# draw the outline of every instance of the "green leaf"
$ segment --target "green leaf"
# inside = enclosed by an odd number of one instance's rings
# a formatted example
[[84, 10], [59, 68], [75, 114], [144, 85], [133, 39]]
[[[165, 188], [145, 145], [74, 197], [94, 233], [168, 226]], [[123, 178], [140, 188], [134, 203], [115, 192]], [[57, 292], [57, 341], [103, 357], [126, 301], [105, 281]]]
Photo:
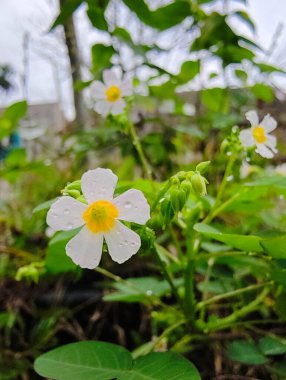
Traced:
[[275, 96], [274, 97], [274, 92], [272, 87], [264, 84], [262, 83], [258, 83], [251, 87], [250, 88], [250, 89], [253, 94], [257, 99], [262, 100], [269, 103], [273, 101]]
[[[116, 37], [123, 42], [128, 46], [136, 53], [140, 55], [145, 56], [146, 52], [150, 51], [153, 47], [146, 45], [135, 44], [131, 36], [127, 30], [123, 28], [117, 27], [116, 27], [112, 33], [112, 35]], [[159, 48], [155, 47], [156, 51], [157, 50]]]
[[93, 26], [101, 30], [108, 31], [108, 26], [104, 13], [107, 6], [109, 2], [109, 0], [89, 0], [87, 1], [88, 5], [87, 14]]
[[188, 82], [194, 78], [200, 71], [200, 61], [187, 61], [182, 64], [182, 65], [179, 73], [176, 78], [178, 82], [178, 84], [183, 84]]
[[277, 175], [269, 176], [263, 176], [263, 177], [256, 180], [255, 181], [246, 183], [245, 186], [255, 187], [265, 187], [273, 189], [284, 190], [286, 189], [286, 177], [278, 174]]
[[115, 52], [114, 48], [112, 46], [108, 46], [101, 44], [96, 44], [94, 45], [93, 45], [91, 50], [92, 56], [92, 66], [91, 71], [96, 78], [98, 78], [102, 70], [111, 66], [111, 59], [113, 55]]
[[268, 356], [275, 355], [280, 355], [286, 353], [286, 345], [284, 344], [279, 340], [275, 338], [269, 337], [264, 337], [259, 340], [259, 348], [263, 353], [265, 355], [270, 355]]
[[148, 7], [144, 0], [122, 0], [125, 4], [131, 11], [135, 13], [140, 20], [147, 25], [159, 30], [165, 30], [176, 25], [181, 23], [186, 17], [191, 16], [190, 3], [183, 1], [176, 1], [152, 11]]
[[110, 380], [114, 379], [121, 380], [160, 380], [164, 378], [171, 380], [177, 380], [179, 375], [180, 380], [200, 380], [200, 376], [197, 370], [191, 362], [179, 355], [171, 352], [157, 353], [152, 353], [140, 358], [133, 362], [131, 354], [124, 348], [110, 343], [91, 341], [74, 343], [56, 349], [44, 354], [37, 359], [34, 366], [36, 372], [42, 376], [57, 380]]
[[25, 101], [21, 101], [13, 104], [6, 108], [0, 117], [0, 140], [4, 137], [9, 136], [13, 130], [15, 130], [20, 119], [24, 117], [27, 111], [27, 102]]
[[81, 4], [82, 4], [84, 0], [66, 0], [64, 4], [61, 8], [61, 10], [59, 14], [53, 23], [51, 27], [51, 30], [55, 28], [60, 25], [65, 24], [67, 21]]
[[286, 74], [286, 71], [280, 68], [276, 67], [272, 65], [261, 63], [257, 63], [255, 64], [258, 68], [259, 66], [260, 71], [264, 73], [271, 73], [276, 72], [284, 74]]
[[88, 341], [84, 342], [74, 343], [60, 347], [56, 349], [44, 354], [37, 359], [35, 363], [35, 371], [42, 376], [54, 379], [63, 380], [93, 380], [97, 379], [104, 380], [110, 380], [116, 378], [122, 371], [130, 369], [132, 365], [132, 358], [129, 352], [122, 347], [108, 343]]
[[226, 234], [225, 234], [214, 228], [205, 224], [201, 223], [197, 223], [194, 227], [196, 231], [213, 239], [224, 243], [234, 248], [244, 251], [263, 252], [263, 249], [260, 243], [262, 239], [260, 237], [251, 235]]
[[266, 357], [261, 353], [254, 343], [248, 341], [242, 340], [238, 340], [233, 342], [228, 346], [228, 355], [231, 360], [246, 364], [257, 365], [265, 364], [267, 361]]
[[197, 370], [192, 363], [183, 357], [175, 353], [170, 352], [166, 352], [162, 353], [157, 352], [155, 353], [151, 353], [147, 355], [136, 360], [133, 367], [131, 371], [118, 377], [118, 380], [160, 380], [164, 379], [173, 380], [177, 380], [179, 375], [179, 380], [200, 380], [201, 378]]
[[[165, 281], [161, 281], [156, 278], [152, 277], [142, 277], [140, 278], [130, 278], [125, 282], [115, 282], [111, 285], [118, 290], [110, 294], [105, 295], [104, 298], [105, 301], [114, 302], [149, 302], [151, 297], [160, 297], [164, 295], [170, 291], [170, 285]], [[181, 278], [175, 281], [175, 283], [178, 287], [182, 282]]]
[[273, 238], [268, 238], [261, 240], [261, 244], [265, 251], [272, 257], [276, 259], [285, 259], [286, 257], [286, 235], [281, 235], [283, 236], [271, 237]]
[[47, 211], [56, 200], [56, 197], [55, 199], [49, 200], [40, 204], [36, 207], [33, 209], [33, 213], [39, 213], [37, 212]]
[[58, 232], [50, 241], [48, 248], [46, 252], [46, 257], [45, 264], [47, 271], [51, 274], [56, 274], [78, 270], [79, 270], [79, 267], [73, 263], [71, 259], [66, 254], [65, 247], [68, 241], [78, 233], [78, 229], [68, 231]]

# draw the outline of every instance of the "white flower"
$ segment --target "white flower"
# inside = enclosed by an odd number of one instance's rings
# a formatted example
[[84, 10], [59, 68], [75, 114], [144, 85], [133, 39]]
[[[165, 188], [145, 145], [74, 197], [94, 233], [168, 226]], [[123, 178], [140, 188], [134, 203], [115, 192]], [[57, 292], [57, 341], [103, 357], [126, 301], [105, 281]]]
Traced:
[[258, 117], [257, 112], [252, 110], [253, 111], [249, 111], [245, 114], [247, 119], [251, 124], [251, 128], [244, 130], [240, 132], [240, 140], [243, 146], [247, 148], [248, 147], [257, 146], [255, 151], [265, 158], [272, 158], [277, 151], [276, 146], [276, 137], [269, 134], [271, 132], [277, 127], [277, 123], [275, 119], [268, 114], [264, 118], [260, 123]]
[[110, 113], [116, 115], [122, 113], [126, 105], [126, 103], [123, 97], [132, 95], [132, 84], [131, 80], [127, 79], [123, 80], [112, 70], [103, 70], [103, 83], [99, 81], [93, 82], [91, 86], [91, 90], [95, 99], [97, 99], [95, 106], [95, 110], [100, 114], [104, 116], [108, 115]]
[[150, 217], [150, 208], [145, 197], [141, 191], [135, 189], [131, 189], [113, 199], [113, 195], [118, 179], [116, 175], [109, 169], [98, 168], [94, 170], [90, 170], [83, 174], [81, 181], [82, 192], [85, 197], [88, 204], [82, 203], [69, 196], [62, 196], [52, 205], [47, 215], [47, 224], [55, 230], [69, 230], [83, 226], [77, 235], [70, 240], [66, 246], [66, 254], [77, 264], [83, 268], [87, 268], [92, 269], [98, 266], [102, 254], [103, 238], [106, 241], [111, 258], [118, 263], [123, 263], [138, 251], [141, 245], [140, 236], [120, 222], [119, 220], [141, 224], [145, 224]]

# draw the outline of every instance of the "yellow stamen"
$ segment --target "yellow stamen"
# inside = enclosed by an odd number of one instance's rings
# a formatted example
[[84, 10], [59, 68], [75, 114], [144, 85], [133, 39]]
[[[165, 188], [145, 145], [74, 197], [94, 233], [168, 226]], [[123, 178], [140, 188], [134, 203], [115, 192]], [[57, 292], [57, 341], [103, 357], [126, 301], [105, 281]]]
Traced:
[[261, 144], [265, 143], [267, 139], [264, 128], [258, 125], [259, 126], [254, 127], [252, 131], [252, 134], [257, 143]]
[[121, 96], [121, 92], [118, 86], [112, 85], [114, 86], [111, 86], [105, 91], [107, 99], [109, 102], [113, 102], [117, 101], [120, 97]]
[[110, 231], [114, 227], [116, 218], [118, 217], [119, 212], [115, 205], [108, 201], [100, 200], [93, 203], [87, 208], [83, 214], [83, 218], [87, 226], [93, 233], [106, 232]]

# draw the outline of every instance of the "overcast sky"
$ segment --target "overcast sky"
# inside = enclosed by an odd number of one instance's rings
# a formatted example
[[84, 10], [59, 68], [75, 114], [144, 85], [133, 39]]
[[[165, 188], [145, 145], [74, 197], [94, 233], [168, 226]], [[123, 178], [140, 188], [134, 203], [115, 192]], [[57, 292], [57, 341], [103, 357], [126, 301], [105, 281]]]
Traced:
[[[59, 29], [57, 36], [48, 35], [46, 31], [57, 13], [57, 0], [1, 0], [0, 5], [0, 64], [10, 64], [16, 74], [12, 77], [17, 88], [8, 96], [0, 95], [0, 105], [5, 105], [22, 98], [25, 94], [22, 78], [25, 57], [23, 45], [24, 35], [29, 33], [28, 66], [28, 76], [27, 90], [29, 103], [40, 103], [60, 101], [68, 118], [72, 118], [71, 85], [67, 67], [67, 60], [61, 42], [61, 34]], [[248, 10], [257, 27], [255, 39], [266, 49], [273, 45], [273, 37], [280, 23], [282, 26], [286, 21], [286, 0], [248, 0]], [[85, 37], [88, 46], [99, 38], [95, 32], [91, 32], [84, 18], [84, 13], [81, 9], [76, 17], [80, 35]], [[275, 63], [286, 68], [286, 25], [282, 30], [274, 56]], [[61, 85], [57, 88], [55, 74], [58, 73]]]

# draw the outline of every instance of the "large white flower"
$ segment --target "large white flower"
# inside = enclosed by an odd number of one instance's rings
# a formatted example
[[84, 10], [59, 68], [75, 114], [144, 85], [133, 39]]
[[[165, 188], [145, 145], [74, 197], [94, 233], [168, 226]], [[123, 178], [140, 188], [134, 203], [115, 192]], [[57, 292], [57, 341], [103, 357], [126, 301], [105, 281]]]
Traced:
[[132, 95], [132, 81], [128, 79], [123, 79], [112, 70], [103, 70], [103, 83], [99, 81], [92, 82], [91, 89], [93, 95], [96, 100], [95, 106], [95, 110], [100, 114], [104, 116], [110, 113], [116, 115], [122, 113], [126, 105], [126, 103], [123, 97]]
[[259, 119], [256, 111], [251, 110], [253, 111], [249, 111], [245, 114], [247, 119], [251, 124], [251, 128], [244, 130], [240, 132], [240, 140], [243, 146], [247, 148], [248, 147], [256, 146], [256, 152], [265, 158], [272, 158], [277, 151], [276, 146], [276, 137], [269, 134], [271, 132], [277, 127], [277, 123], [275, 119], [268, 114], [267, 114], [259, 124]]
[[82, 192], [85, 197], [88, 204], [80, 202], [69, 196], [62, 196], [52, 205], [47, 215], [47, 224], [55, 230], [69, 230], [83, 226], [77, 235], [70, 240], [66, 246], [66, 254], [77, 264], [84, 268], [92, 269], [98, 266], [102, 254], [103, 238], [106, 241], [111, 258], [118, 263], [123, 263], [138, 251], [141, 245], [141, 240], [139, 235], [124, 225], [119, 220], [141, 224], [145, 224], [150, 217], [150, 208], [144, 195], [141, 191], [135, 189], [131, 189], [113, 199], [114, 192], [118, 178], [110, 169], [98, 168], [94, 170], [90, 170], [83, 174], [81, 181]]

